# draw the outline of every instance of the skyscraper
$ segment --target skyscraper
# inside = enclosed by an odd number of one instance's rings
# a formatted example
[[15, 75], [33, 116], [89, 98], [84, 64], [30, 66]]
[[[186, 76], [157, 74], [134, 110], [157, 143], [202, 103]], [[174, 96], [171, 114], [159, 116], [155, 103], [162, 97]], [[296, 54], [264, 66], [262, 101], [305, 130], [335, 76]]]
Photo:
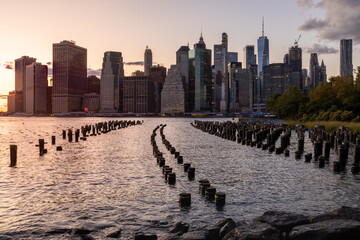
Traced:
[[66, 40], [59, 43], [53, 44], [53, 113], [66, 113], [80, 111], [82, 110], [82, 96], [87, 92], [87, 49], [76, 45], [75, 42]]
[[269, 41], [267, 37], [265, 36], [264, 35], [264, 20], [263, 18], [262, 27], [262, 36], [260, 37], [259, 38], [257, 42], [258, 46], [258, 75], [260, 82], [260, 90], [259, 88], [260, 97], [261, 97], [263, 89], [263, 67], [269, 65]]
[[310, 84], [310, 88], [313, 88], [319, 85], [320, 79], [320, 68], [318, 60], [318, 56], [317, 53], [311, 53], [310, 59], [309, 70]]
[[301, 90], [303, 90], [303, 85], [302, 66], [302, 49], [297, 46], [299, 45], [295, 44], [294, 46], [289, 49], [289, 64], [291, 68], [292, 74], [292, 83], [296, 86]]
[[326, 67], [323, 60], [322, 61], [320, 68], [320, 82], [322, 82], [325, 86], [327, 82], [327, 78]]
[[100, 112], [107, 112], [111, 113], [118, 112], [122, 112], [123, 84], [124, 73], [122, 53], [120, 52], [108, 51], [104, 53], [102, 68], [100, 86]]
[[185, 113], [185, 92], [183, 86], [183, 79], [184, 77], [179, 71], [175, 65], [172, 65], [168, 71], [168, 74], [165, 81], [161, 95], [161, 113]]
[[229, 63], [234, 62], [238, 62], [238, 53], [236, 52], [228, 52], [228, 57], [227, 62]]
[[136, 76], [124, 77], [124, 113], [154, 113], [154, 82], [151, 76], [148, 76]]
[[194, 44], [194, 49], [189, 51], [189, 97], [188, 95], [189, 103], [189, 110], [198, 112], [201, 111], [212, 111], [213, 87], [212, 75], [211, 62], [211, 49], [206, 49], [206, 45], [201, 34], [198, 44]]
[[341, 39], [340, 44], [340, 75], [343, 76], [348, 76], [353, 74], [352, 54], [352, 39]]
[[160, 113], [161, 111], [161, 102], [162, 102], [161, 98], [161, 94], [165, 80], [166, 76], [166, 68], [158, 65], [159, 66], [152, 66], [150, 69], [149, 74], [154, 82], [154, 112], [156, 113]]
[[249, 68], [251, 64], [252, 65], [255, 65], [256, 63], [256, 57], [253, 45], [248, 45], [243, 48], [243, 64], [244, 68]]
[[152, 53], [151, 49], [147, 48], [149, 47], [147, 45], [146, 48], [144, 55], [144, 75], [146, 76], [150, 75], [149, 74], [150, 67], [152, 67]]
[[177, 71], [184, 77], [182, 78], [183, 84], [185, 86], [183, 86], [185, 94], [185, 111], [189, 111], [188, 97], [189, 81], [189, 52], [190, 50], [188, 46], [181, 46], [177, 52], [176, 53], [176, 63]]
[[263, 97], [265, 102], [269, 101], [271, 95], [278, 93], [283, 94], [287, 88], [288, 88], [293, 85], [291, 81], [291, 69], [290, 65], [282, 63], [275, 63], [264, 67], [264, 90]]
[[[18, 95], [22, 95], [22, 106], [18, 106], [22, 109], [22, 112], [26, 112], [26, 66], [27, 66], [35, 62], [36, 62], [36, 58], [32, 58], [28, 56], [24, 56], [20, 58], [15, 60], [15, 93]], [[18, 97], [16, 98], [21, 98], [19, 97]]]
[[48, 73], [48, 69], [47, 65], [43, 65], [39, 63], [34, 62], [26, 67], [26, 88], [25, 92], [26, 98], [26, 113], [31, 114], [47, 114], [47, 92], [48, 82], [47, 77]]

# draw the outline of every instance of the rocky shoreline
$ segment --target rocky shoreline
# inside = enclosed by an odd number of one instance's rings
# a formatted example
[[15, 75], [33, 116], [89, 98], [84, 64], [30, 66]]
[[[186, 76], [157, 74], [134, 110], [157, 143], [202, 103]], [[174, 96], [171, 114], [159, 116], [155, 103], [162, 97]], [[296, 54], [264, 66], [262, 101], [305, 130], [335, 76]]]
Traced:
[[178, 222], [168, 233], [161, 237], [151, 234], [137, 233], [133, 233], [134, 240], [154, 240], [158, 239], [163, 240], [258, 240], [262, 239], [275, 240], [332, 240], [336, 239], [347, 240], [360, 239], [360, 209], [344, 206], [331, 212], [315, 216], [307, 216], [288, 212], [278, 211], [267, 211], [261, 216], [248, 223], [243, 221], [237, 222], [230, 218], [221, 220], [214, 224], [188, 231], [190, 226], [184, 222]]

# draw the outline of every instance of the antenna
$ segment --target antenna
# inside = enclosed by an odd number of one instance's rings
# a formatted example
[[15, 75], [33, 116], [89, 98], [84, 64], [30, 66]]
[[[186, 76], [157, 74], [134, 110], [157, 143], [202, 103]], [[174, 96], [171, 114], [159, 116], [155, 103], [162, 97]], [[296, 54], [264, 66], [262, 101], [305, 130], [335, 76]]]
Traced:
[[264, 17], [262, 17], [262, 35], [264, 38]]

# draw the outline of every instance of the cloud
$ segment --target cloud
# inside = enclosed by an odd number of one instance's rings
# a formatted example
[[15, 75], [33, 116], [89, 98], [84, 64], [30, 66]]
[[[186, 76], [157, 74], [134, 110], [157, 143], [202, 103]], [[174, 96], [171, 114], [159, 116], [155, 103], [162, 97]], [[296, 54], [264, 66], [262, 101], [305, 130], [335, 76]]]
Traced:
[[99, 76], [101, 75], [101, 69], [96, 69], [88, 68], [87, 70], [87, 74], [88, 76], [92, 75]]
[[142, 61], [139, 61], [135, 62], [125, 62], [125, 65], [136, 65], [143, 66], [144, 64], [144, 62]]
[[313, 19], [308, 19], [304, 24], [300, 26], [300, 30], [307, 31], [317, 29], [321, 29], [325, 27], [326, 27], [327, 23], [324, 21], [320, 19], [316, 18], [311, 18]]
[[53, 64], [50, 62], [45, 63], [48, 65], [49, 65]]
[[12, 62], [6, 61], [3, 65], [5, 69], [14, 70], [14, 62]]
[[5, 64], [5, 68], [8, 69], [13, 70], [14, 69], [13, 66]]
[[[354, 43], [360, 43], [360, 0], [321, 0], [315, 5], [310, 1], [301, 1], [297, 0], [298, 6], [310, 6], [313, 8], [317, 8], [321, 9], [325, 11], [325, 17], [322, 19], [315, 18], [311, 18], [305, 21], [299, 28], [300, 30], [307, 31], [314, 31], [318, 33], [319, 38], [327, 40], [338, 41], [345, 38], [352, 38]], [[308, 2], [312, 3], [309, 5]]]
[[312, 7], [313, 7], [314, 3], [314, 1], [312, 0], [297, 0], [296, 2], [299, 7], [301, 8], [308, 9]]
[[331, 47], [328, 47], [324, 45], [321, 45], [316, 43], [311, 47], [306, 49], [308, 53], [312, 53], [327, 54], [335, 54], [339, 52], [339, 50]]

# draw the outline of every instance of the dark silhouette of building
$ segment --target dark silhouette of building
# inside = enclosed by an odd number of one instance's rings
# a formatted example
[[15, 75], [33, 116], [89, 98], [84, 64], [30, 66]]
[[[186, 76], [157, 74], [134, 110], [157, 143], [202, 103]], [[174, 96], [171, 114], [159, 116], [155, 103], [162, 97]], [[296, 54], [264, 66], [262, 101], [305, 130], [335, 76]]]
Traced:
[[194, 49], [190, 50], [189, 55], [189, 96], [188, 94], [189, 107], [191, 112], [196, 112], [211, 111], [213, 106], [213, 82], [212, 78], [211, 57], [211, 50], [207, 49], [204, 41], [202, 35], [201, 35], [198, 43], [194, 44]]
[[154, 82], [154, 112], [156, 113], [160, 113], [161, 111], [161, 94], [165, 80], [166, 76], [166, 68], [158, 65], [159, 66], [152, 66], [149, 70], [149, 74], [152, 78]]
[[176, 53], [176, 63], [177, 71], [181, 74], [183, 81], [183, 87], [185, 94], [185, 111], [188, 112], [189, 110], [188, 96], [189, 84], [189, 52], [190, 50], [188, 46], [181, 46]]
[[310, 83], [309, 85], [310, 89], [311, 89], [319, 85], [320, 81], [320, 68], [318, 60], [318, 56], [317, 53], [311, 53], [310, 59], [309, 70]]
[[8, 99], [7, 98], [8, 102], [7, 109], [8, 107], [8, 112], [11, 113], [23, 112], [23, 96], [22, 91], [18, 91], [14, 90], [14, 91], [9, 92]]
[[248, 45], [243, 48], [243, 62], [244, 68], [248, 68], [252, 65], [255, 65], [256, 63], [256, 57], [254, 47], [253, 45]]
[[43, 65], [39, 63], [34, 62], [26, 67], [26, 88], [25, 92], [26, 96], [26, 114], [47, 114], [47, 96], [48, 78], [47, 80], [48, 73], [48, 69], [47, 65]]
[[292, 74], [292, 82], [301, 90], [303, 90], [303, 85], [302, 66], [302, 49], [297, 46], [299, 45], [295, 45], [289, 49], [289, 64], [291, 68]]
[[52, 86], [48, 86], [47, 89], [47, 114], [51, 114], [52, 112], [52, 88], [53, 88]]
[[340, 75], [343, 76], [349, 76], [353, 74], [352, 52], [352, 39], [341, 39], [340, 44]]
[[108, 51], [104, 53], [100, 85], [101, 85], [100, 92], [100, 112], [108, 112], [112, 113], [117, 112], [123, 112], [123, 105], [122, 101], [123, 97], [123, 83], [124, 73], [122, 53], [120, 52]]
[[22, 106], [21, 107], [17, 106], [17, 112], [25, 112], [26, 110], [26, 67], [34, 62], [36, 62], [36, 58], [32, 58], [28, 56], [23, 56], [20, 58], [15, 60], [15, 90], [17, 95], [22, 94], [23, 101], [16, 103], [18, 104], [22, 104]]
[[59, 43], [53, 44], [53, 113], [65, 113], [81, 111], [82, 109], [82, 100], [83, 94], [85, 94], [87, 90], [87, 49], [75, 45], [75, 42], [66, 40]]
[[89, 76], [88, 75], [87, 80], [88, 84], [87, 85], [88, 89], [87, 87], [87, 93], [93, 93], [100, 94], [100, 79], [97, 77], [93, 75]]
[[269, 101], [271, 95], [278, 93], [282, 94], [283, 93], [285, 92], [288, 87], [295, 85], [292, 83], [291, 74], [291, 69], [290, 65], [282, 63], [275, 63], [264, 67], [264, 99], [266, 103]]
[[132, 76], [128, 77], [124, 77], [124, 86], [123, 99], [124, 113], [154, 113], [154, 82], [151, 76]]

